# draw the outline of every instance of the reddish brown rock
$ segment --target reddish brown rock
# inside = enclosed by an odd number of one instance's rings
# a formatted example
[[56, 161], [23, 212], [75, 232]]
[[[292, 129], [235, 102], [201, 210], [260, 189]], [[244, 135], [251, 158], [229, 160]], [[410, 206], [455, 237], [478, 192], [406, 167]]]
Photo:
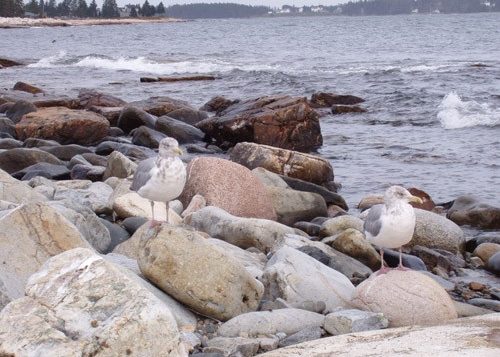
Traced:
[[309, 105], [305, 98], [297, 98], [286, 96], [269, 96], [245, 101], [232, 105], [218, 116], [206, 119], [196, 125], [209, 136], [215, 139], [220, 144], [226, 142], [233, 145], [240, 142], [253, 142], [292, 150], [309, 151], [321, 146], [323, 142], [319, 122], [319, 116]]
[[200, 108], [202, 110], [210, 112], [216, 112], [216, 114], [219, 114], [225, 110], [231, 105], [239, 102], [239, 100], [230, 100], [222, 96], [216, 96], [211, 99]]
[[103, 116], [109, 121], [110, 125], [116, 127], [118, 122], [119, 116], [123, 109], [123, 107], [107, 107], [95, 106], [91, 106], [88, 110], [92, 111], [99, 114]]
[[454, 201], [447, 214], [447, 218], [459, 225], [468, 225], [485, 229], [500, 229], [500, 207], [497, 207], [481, 202], [475, 198], [470, 196], [461, 196]]
[[13, 90], [17, 90], [22, 91], [33, 94], [43, 93], [44, 91], [41, 89], [30, 84], [23, 82], [18, 82], [14, 85]]
[[23, 65], [22, 63], [8, 59], [4, 58], [0, 58], [0, 66], [5, 68], [15, 66], [19, 66]]
[[166, 96], [161, 97], [152, 97], [145, 100], [129, 103], [129, 106], [138, 108], [158, 117], [165, 115], [167, 115], [171, 117], [185, 122], [192, 125], [208, 117], [207, 113], [197, 110], [184, 101], [174, 99]]
[[80, 91], [78, 96], [79, 102], [81, 108], [89, 109], [89, 108], [94, 106], [99, 107], [124, 107], [127, 103], [121, 99], [105, 93], [97, 92], [99, 91], [85, 89]]
[[432, 211], [436, 206], [434, 202], [430, 196], [425, 192], [417, 188], [412, 187], [407, 190], [414, 196], [421, 198], [422, 202], [422, 204], [413, 202], [411, 204], [413, 207], [422, 209], [430, 211]]
[[230, 154], [230, 159], [236, 162], [251, 169], [262, 167], [269, 171], [282, 175], [291, 177], [318, 184], [322, 184], [333, 180], [334, 176], [333, 169], [329, 161], [317, 156], [269, 146], [245, 142], [236, 145], [232, 150]]
[[265, 219], [276, 220], [276, 214], [274, 210], [272, 201], [265, 187], [256, 176], [253, 175], [250, 170], [241, 165], [224, 159], [208, 157], [199, 157], [192, 160], [187, 168], [188, 177], [184, 191], [179, 198], [185, 207], [189, 204], [191, 200], [196, 194], [201, 195], [205, 198], [208, 206], [215, 206], [223, 209], [231, 214], [242, 217], [263, 218]]
[[361, 103], [365, 101], [365, 100], [359, 97], [351, 95], [341, 95], [332, 93], [319, 92], [312, 94], [311, 100], [311, 104], [316, 107], [331, 107], [334, 105], [353, 105]]
[[73, 144], [90, 145], [99, 142], [107, 135], [109, 127], [109, 122], [101, 115], [88, 111], [76, 110], [72, 110], [62, 107], [54, 107], [50, 108], [46, 108], [24, 115], [20, 122], [16, 124], [16, 132], [19, 139], [24, 140], [31, 137], [54, 140], [62, 144]]

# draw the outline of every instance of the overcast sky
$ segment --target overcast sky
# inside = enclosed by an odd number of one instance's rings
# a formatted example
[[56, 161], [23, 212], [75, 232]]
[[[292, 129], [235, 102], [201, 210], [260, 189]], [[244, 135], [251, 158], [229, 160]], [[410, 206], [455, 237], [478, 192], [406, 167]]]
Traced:
[[[345, 3], [349, 0], [266, 0], [197, 0], [163, 0], [164, 5], [168, 6], [176, 4], [197, 3], [209, 3], [213, 2], [218, 3], [237, 3], [249, 5], [265, 5], [273, 7], [280, 6], [285, 4], [298, 6], [307, 5], [332, 5], [336, 4]], [[131, 3], [144, 3], [144, 0], [117, 0], [117, 4], [120, 6], [125, 5]], [[157, 5], [161, 0], [148, 0], [150, 4]], [[102, 4], [102, 0], [95, 0], [100, 5]], [[89, 3], [92, 0], [88, 0]]]

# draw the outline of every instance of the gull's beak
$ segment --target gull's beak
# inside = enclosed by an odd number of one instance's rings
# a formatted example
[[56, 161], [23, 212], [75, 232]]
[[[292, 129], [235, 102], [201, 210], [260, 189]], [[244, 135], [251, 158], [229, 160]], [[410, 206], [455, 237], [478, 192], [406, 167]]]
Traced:
[[415, 202], [413, 203], [423, 204], [423, 202], [421, 198], [416, 196], [412, 196], [414, 195], [410, 196], [409, 202]]
[[174, 150], [174, 152], [180, 156], [184, 155], [183, 154], [183, 151], [178, 147], [177, 146]]

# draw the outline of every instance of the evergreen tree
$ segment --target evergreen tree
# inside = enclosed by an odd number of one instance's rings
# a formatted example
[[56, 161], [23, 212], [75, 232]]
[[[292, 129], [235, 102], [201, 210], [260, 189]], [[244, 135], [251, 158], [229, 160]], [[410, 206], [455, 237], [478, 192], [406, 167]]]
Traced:
[[148, 0], [145, 0], [144, 4], [142, 6], [142, 15], [145, 17], [154, 16], [156, 10], [155, 7], [149, 4]]
[[132, 17], [137, 18], [138, 16], [137, 9], [136, 11], [136, 6], [132, 6], [131, 8], [130, 17]]
[[159, 14], [165, 14], [165, 8], [163, 2], [160, 2], [157, 7], [156, 9], [156, 13]]
[[70, 14], [70, 1], [72, 0], [63, 0], [62, 2], [57, 5], [57, 15], [60, 16], [69, 16]]
[[40, 12], [40, 8], [38, 3], [37, 0], [31, 0], [25, 7], [25, 11], [28, 12], [30, 12], [34, 14], [38, 14]]
[[117, 4], [115, 0], [104, 0], [101, 13], [103, 18], [115, 18], [120, 16], [119, 13]]
[[88, 8], [88, 17], [94, 18], [98, 17], [97, 5], [95, 0], [92, 0]]
[[46, 13], [44, 0], [40, 0], [39, 3], [39, 15], [43, 17]]
[[53, 17], [57, 15], [57, 9], [56, 0], [49, 0], [48, 3], [45, 4], [45, 14], [50, 17]]
[[24, 4], [22, 0], [0, 0], [0, 17], [15, 17], [22, 16], [24, 13]]

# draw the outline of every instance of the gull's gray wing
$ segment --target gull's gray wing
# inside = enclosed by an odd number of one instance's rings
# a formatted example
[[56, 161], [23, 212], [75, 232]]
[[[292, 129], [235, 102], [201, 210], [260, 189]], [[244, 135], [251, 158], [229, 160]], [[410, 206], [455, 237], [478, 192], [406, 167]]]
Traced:
[[373, 237], [377, 236], [380, 232], [382, 224], [381, 217], [385, 211], [385, 207], [382, 203], [371, 207], [368, 214], [363, 227], [365, 232], [367, 232]]
[[144, 186], [151, 177], [150, 170], [155, 166], [156, 162], [156, 156], [148, 159], [141, 161], [138, 165], [134, 175], [132, 184], [130, 189], [134, 191], [138, 191], [142, 186]]

